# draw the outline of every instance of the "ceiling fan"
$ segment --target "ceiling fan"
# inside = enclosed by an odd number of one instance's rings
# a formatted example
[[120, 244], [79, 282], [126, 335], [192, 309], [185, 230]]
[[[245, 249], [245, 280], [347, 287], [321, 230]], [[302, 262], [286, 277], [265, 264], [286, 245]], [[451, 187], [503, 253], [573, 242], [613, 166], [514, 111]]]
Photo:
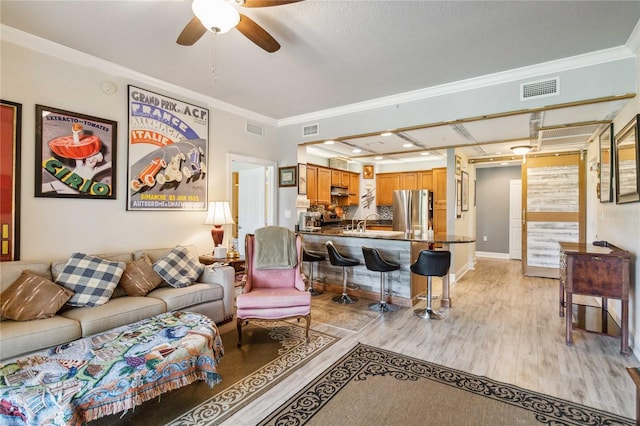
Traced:
[[208, 30], [217, 34], [225, 33], [235, 27], [247, 38], [266, 51], [271, 53], [276, 51], [280, 48], [280, 44], [264, 29], [250, 18], [238, 12], [233, 5], [237, 5], [250, 8], [266, 7], [284, 5], [297, 2], [303, 0], [193, 0], [192, 7], [195, 17], [184, 27], [177, 40], [178, 44], [186, 46], [194, 45]]

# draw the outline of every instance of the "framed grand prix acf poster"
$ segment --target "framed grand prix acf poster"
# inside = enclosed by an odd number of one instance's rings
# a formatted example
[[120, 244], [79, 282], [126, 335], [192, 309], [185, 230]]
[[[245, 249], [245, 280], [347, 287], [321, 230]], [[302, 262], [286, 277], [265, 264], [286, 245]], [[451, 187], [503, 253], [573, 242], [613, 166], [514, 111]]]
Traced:
[[207, 173], [209, 113], [207, 109], [129, 85], [128, 92], [129, 127], [128, 160], [128, 185], [127, 210], [207, 210]]
[[36, 142], [35, 197], [98, 199], [116, 199], [117, 122], [40, 105], [36, 105]]
[[0, 100], [0, 107], [0, 261], [19, 260], [19, 241], [20, 193], [20, 167], [21, 117], [21, 104]]

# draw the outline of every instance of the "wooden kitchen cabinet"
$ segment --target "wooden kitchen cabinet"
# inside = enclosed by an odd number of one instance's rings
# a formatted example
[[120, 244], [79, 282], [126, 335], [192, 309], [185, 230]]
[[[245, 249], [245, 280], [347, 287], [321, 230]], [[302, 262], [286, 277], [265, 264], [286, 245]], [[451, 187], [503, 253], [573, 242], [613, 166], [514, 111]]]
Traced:
[[446, 214], [447, 180], [447, 168], [432, 168], [433, 192], [433, 211], [434, 223], [433, 225], [434, 233], [446, 233], [446, 226], [447, 218]]
[[400, 181], [399, 189], [406, 190], [413, 190], [420, 189], [418, 185], [418, 172], [402, 172], [404, 173], [399, 173]]
[[306, 171], [307, 175], [307, 198], [311, 205], [317, 205], [317, 166], [307, 165]]
[[433, 191], [433, 183], [432, 172], [433, 171], [430, 170], [426, 171], [422, 171], [418, 172], [418, 188], [416, 189], [424, 189]]
[[317, 204], [322, 205], [326, 205], [331, 204], [331, 169], [322, 167], [317, 167]]
[[331, 169], [331, 185], [339, 187], [349, 187], [349, 176], [350, 172], [346, 171], [343, 171], [335, 169]]
[[400, 173], [380, 173], [376, 175], [376, 206], [392, 206], [393, 191], [400, 189]]
[[349, 195], [348, 198], [348, 206], [358, 206], [360, 201], [359, 196], [360, 190], [359, 192], [360, 173], [349, 173], [348, 176], [349, 181], [348, 186]]

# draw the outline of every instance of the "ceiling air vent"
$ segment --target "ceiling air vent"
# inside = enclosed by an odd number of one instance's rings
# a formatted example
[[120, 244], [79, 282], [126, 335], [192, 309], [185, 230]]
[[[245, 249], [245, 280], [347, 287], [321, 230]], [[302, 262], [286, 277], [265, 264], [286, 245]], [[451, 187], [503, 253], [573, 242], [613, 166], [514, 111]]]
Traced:
[[559, 93], [559, 77], [555, 77], [555, 78], [525, 83], [521, 84], [520, 89], [520, 101], [558, 95]]
[[319, 124], [313, 124], [311, 125], [307, 125], [303, 127], [303, 132], [302, 137], [308, 136], [312, 136], [319, 135]]
[[264, 136], [264, 129], [263, 127], [259, 125], [246, 122], [246, 129], [245, 127], [246, 132], [252, 134], [260, 136]]

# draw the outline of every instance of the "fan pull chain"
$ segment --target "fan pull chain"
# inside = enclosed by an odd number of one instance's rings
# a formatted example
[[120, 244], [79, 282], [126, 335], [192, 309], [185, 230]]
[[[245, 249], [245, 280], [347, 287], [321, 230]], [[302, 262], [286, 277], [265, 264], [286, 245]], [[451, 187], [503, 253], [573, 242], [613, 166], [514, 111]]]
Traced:
[[212, 71], [214, 82], [214, 83], [218, 81], [217, 70], [217, 49], [216, 42], [217, 38], [216, 36], [216, 32], [213, 32], [213, 58]]

